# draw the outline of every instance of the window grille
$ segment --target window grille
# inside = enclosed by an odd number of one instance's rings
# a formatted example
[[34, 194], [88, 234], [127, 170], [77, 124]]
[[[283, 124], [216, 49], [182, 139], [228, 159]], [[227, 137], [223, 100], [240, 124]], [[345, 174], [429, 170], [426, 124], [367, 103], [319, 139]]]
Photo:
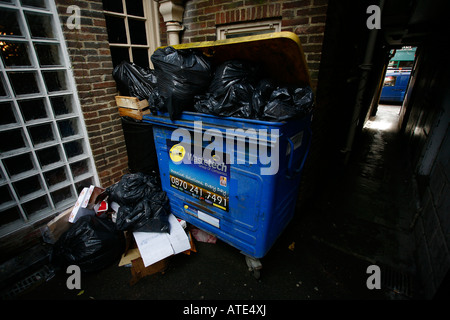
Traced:
[[4, 235], [68, 208], [76, 202], [80, 187], [99, 183], [87, 138], [87, 134], [71, 70], [70, 63], [55, 5], [52, 0], [0, 0], [0, 180], [0, 236]]
[[152, 53], [159, 45], [159, 34], [157, 8], [157, 2], [150, 0], [103, 0], [103, 5], [113, 65], [115, 67], [123, 61], [133, 62], [142, 67], [148, 67], [152, 65], [150, 59]]

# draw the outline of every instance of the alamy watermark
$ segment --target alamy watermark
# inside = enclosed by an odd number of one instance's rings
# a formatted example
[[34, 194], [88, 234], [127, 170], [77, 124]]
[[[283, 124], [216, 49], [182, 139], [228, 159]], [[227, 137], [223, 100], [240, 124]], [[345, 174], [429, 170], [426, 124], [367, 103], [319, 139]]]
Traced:
[[381, 29], [381, 10], [379, 6], [375, 5], [370, 5], [369, 7], [368, 5], [366, 12], [367, 14], [371, 14], [368, 18], [366, 22], [366, 25], [369, 30], [376, 29]]
[[[259, 163], [261, 165], [260, 172], [261, 175], [273, 175], [277, 173], [279, 169], [279, 139], [280, 135], [278, 129], [271, 129], [269, 133], [267, 129], [228, 129], [224, 132], [217, 129], [208, 129], [203, 133], [202, 121], [194, 121], [193, 136], [189, 130], [182, 128], [178, 128], [172, 132], [171, 140], [175, 142], [179, 142], [178, 147], [172, 148], [173, 153], [169, 156], [175, 164], [200, 164], [207, 165], [215, 169], [225, 170], [225, 164], [243, 164], [247, 163], [251, 165]], [[203, 148], [203, 142], [210, 142], [207, 146]]]
[[381, 271], [379, 266], [377, 265], [371, 265], [367, 267], [366, 273], [371, 275], [367, 278], [366, 285], [369, 290], [377, 289], [381, 289]]
[[66, 24], [67, 28], [71, 30], [76, 29], [80, 30], [81, 28], [81, 24], [80, 7], [76, 5], [71, 5], [67, 7], [66, 12], [66, 13], [71, 14], [68, 18], [66, 22]]
[[81, 270], [79, 266], [75, 265], [69, 265], [66, 270], [66, 273], [71, 275], [66, 279], [66, 284], [67, 288], [71, 290], [76, 289], [81, 289]]

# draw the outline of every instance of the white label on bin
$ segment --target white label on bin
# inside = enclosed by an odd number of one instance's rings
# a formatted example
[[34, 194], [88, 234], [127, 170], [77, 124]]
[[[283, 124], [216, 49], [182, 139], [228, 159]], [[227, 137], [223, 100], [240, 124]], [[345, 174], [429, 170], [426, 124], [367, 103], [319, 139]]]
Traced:
[[208, 223], [218, 228], [220, 228], [220, 220], [199, 210], [198, 211], [198, 218], [203, 221]]

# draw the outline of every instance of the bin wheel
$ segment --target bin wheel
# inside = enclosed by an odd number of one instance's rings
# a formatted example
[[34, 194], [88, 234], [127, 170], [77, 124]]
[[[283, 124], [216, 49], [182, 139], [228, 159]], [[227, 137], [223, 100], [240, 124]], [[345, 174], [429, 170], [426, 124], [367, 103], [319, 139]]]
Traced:
[[260, 270], [258, 269], [254, 269], [253, 272], [253, 277], [257, 280], [261, 279], [260, 278]]
[[259, 259], [258, 259], [245, 255], [245, 257], [246, 263], [250, 272], [252, 272], [253, 275], [256, 280], [260, 279], [261, 274], [260, 270], [262, 269], [262, 265]]

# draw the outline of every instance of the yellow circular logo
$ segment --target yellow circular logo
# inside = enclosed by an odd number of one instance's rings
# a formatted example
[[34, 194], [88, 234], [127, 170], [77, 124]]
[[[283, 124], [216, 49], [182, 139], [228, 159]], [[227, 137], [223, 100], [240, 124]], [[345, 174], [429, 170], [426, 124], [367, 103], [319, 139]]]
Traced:
[[171, 158], [173, 162], [179, 162], [183, 160], [185, 153], [185, 149], [182, 145], [178, 144], [172, 147], [169, 152], [170, 158]]

